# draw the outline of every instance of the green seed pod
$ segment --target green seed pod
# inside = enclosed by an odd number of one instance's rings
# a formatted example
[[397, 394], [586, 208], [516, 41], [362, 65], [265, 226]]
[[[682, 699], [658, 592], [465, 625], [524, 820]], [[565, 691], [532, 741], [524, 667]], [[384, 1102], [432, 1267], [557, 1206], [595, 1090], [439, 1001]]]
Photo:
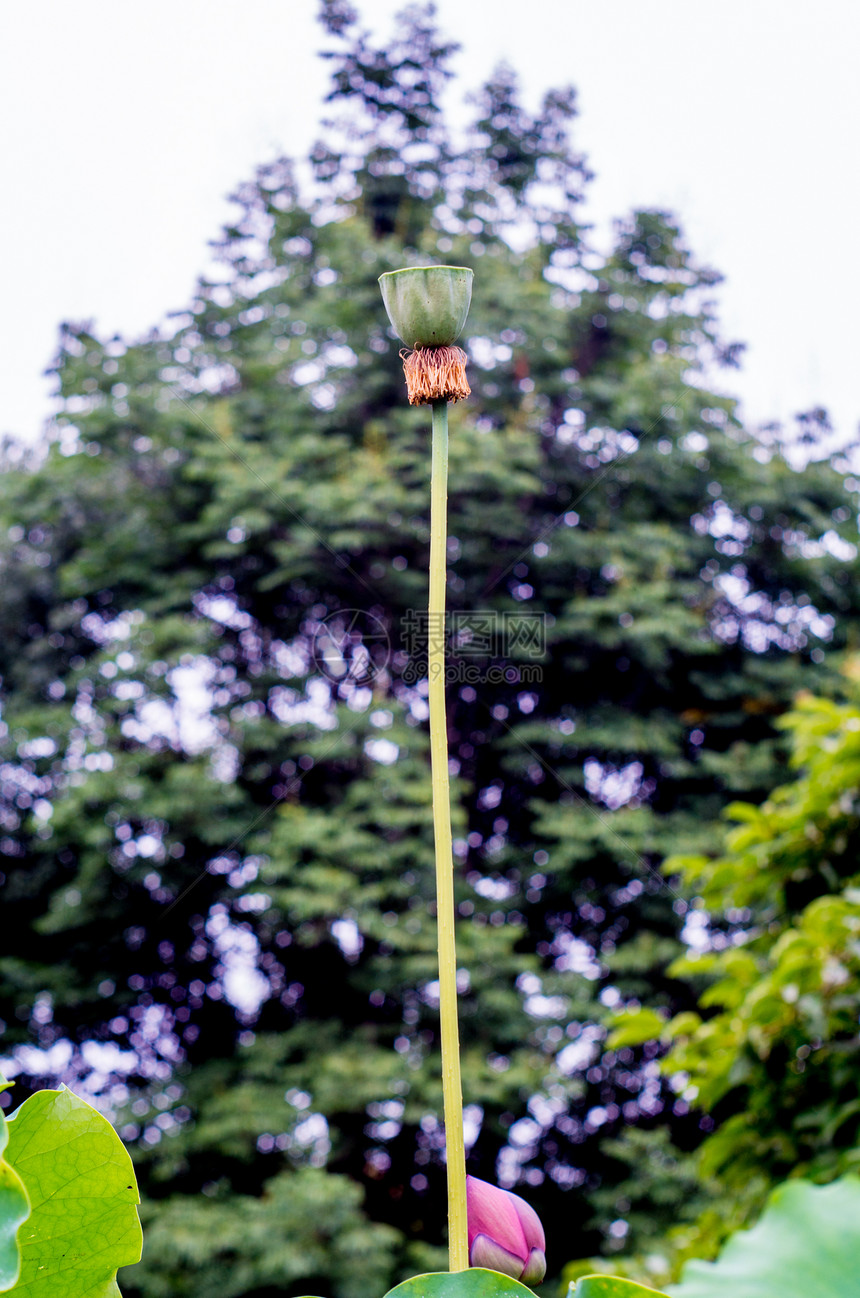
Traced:
[[471, 268], [444, 266], [429, 266], [400, 269], [380, 275], [379, 282], [385, 307], [392, 324], [401, 340], [411, 348], [441, 347], [453, 344], [462, 332], [470, 308], [473, 274]]

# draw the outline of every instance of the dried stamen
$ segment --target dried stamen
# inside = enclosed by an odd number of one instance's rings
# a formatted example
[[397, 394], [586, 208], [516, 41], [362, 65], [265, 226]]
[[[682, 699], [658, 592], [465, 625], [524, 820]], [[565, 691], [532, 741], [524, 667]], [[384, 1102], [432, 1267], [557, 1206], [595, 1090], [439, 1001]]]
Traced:
[[457, 346], [432, 346], [400, 350], [407, 386], [409, 404], [423, 404], [442, 399], [453, 402], [468, 397], [471, 391], [466, 376], [465, 366], [467, 359], [465, 352]]

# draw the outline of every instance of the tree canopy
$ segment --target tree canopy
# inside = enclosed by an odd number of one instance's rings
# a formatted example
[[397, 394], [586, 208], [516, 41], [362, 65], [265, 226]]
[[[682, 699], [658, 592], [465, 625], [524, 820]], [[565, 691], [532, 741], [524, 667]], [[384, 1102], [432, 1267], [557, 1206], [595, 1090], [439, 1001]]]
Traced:
[[691, 1152], [715, 1123], [660, 1077], [658, 1040], [606, 1043], [606, 1012], [647, 1003], [662, 1021], [695, 1011], [697, 988], [674, 963], [691, 917], [687, 894], [659, 870], [667, 856], [707, 857], [724, 806], [763, 803], [785, 775], [786, 739], [777, 722], [802, 684], [825, 692], [855, 624], [860, 593], [850, 551], [857, 509], [846, 463], [796, 462], [791, 432], [751, 433], [713, 379], [739, 352], [719, 336], [711, 293], [719, 276], [697, 262], [670, 213], [642, 210], [620, 219], [608, 254], [592, 249], [578, 211], [589, 171], [573, 144], [574, 92], [550, 92], [534, 116], [521, 105], [515, 75], [503, 68], [475, 95], [473, 130], [458, 143], [441, 104], [453, 53], [426, 6], [406, 9], [392, 43], [375, 49], [349, 4], [324, 3], [335, 110], [307, 174], [280, 158], [237, 190], [237, 218], [217, 243], [221, 272], [203, 280], [171, 338], [103, 339], [87, 324], [64, 324], [55, 368], [64, 411], [38, 454], [8, 462], [0, 483], [0, 836], [7, 935], [0, 963], [5, 1055], [17, 1073], [16, 1103], [37, 1084], [66, 1079], [115, 1114], [139, 1171], [147, 1246], [123, 1291], [148, 1297], [324, 1292], [354, 1298], [441, 1263], [443, 1215], [430, 792], [421, 650], [428, 542], [429, 443], [425, 413], [406, 407], [397, 341], [387, 328], [376, 281], [380, 272], [433, 260], [475, 267], [475, 291], [466, 336], [473, 398], [451, 409], [449, 731], [455, 822], [463, 1056], [471, 1173], [525, 1192], [547, 1226], [549, 1268], [668, 1226], [688, 1189], [680, 1177], [640, 1176], [648, 1223], [637, 1224], [624, 1134]]

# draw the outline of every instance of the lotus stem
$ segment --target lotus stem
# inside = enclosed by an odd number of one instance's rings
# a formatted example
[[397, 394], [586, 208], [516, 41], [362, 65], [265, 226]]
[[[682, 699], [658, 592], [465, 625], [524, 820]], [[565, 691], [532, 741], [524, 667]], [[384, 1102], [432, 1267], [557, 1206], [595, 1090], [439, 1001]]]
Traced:
[[465, 353], [454, 345], [464, 326], [471, 298], [473, 271], [468, 267], [426, 266], [388, 271], [378, 278], [388, 317], [406, 348], [402, 353], [409, 403], [432, 405], [431, 532], [429, 584], [428, 647], [429, 706], [433, 815], [435, 847], [442, 1082], [448, 1194], [449, 1268], [452, 1273], [469, 1268], [466, 1178], [458, 1024], [453, 865], [445, 694], [445, 604], [447, 565], [448, 402], [469, 396]]
[[443, 1105], [447, 1166], [449, 1253], [450, 1272], [465, 1270], [469, 1267], [467, 1219], [465, 1156], [458, 1023], [452, 835], [451, 825], [445, 688], [445, 615], [447, 550], [448, 401], [439, 399], [432, 401], [431, 532], [429, 582], [428, 633], [429, 716], [436, 871], [438, 948]]

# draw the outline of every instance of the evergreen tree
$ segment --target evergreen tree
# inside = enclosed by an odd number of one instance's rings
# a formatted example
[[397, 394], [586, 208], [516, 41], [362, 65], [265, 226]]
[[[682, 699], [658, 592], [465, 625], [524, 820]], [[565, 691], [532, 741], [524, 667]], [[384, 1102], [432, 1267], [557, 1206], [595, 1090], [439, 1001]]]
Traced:
[[[625, 1128], [666, 1130], [682, 1149], [700, 1142], [700, 1121], [656, 1077], [656, 1046], [605, 1048], [604, 1008], [646, 999], [672, 1012], [694, 1005], [694, 991], [669, 971], [687, 904], [658, 872], [666, 854], [703, 848], [713, 816], [738, 796], [759, 803], [780, 779], [785, 744], [774, 724], [801, 683], [828, 680], [830, 655], [846, 643], [860, 592], [839, 540], [853, 530], [851, 484], [825, 462], [794, 468], [775, 433], [768, 444], [739, 425], [733, 402], [707, 389], [708, 372], [737, 358], [719, 339], [709, 295], [718, 277], [695, 261], [670, 215], [648, 210], [620, 220], [609, 256], [588, 251], [577, 206], [589, 173], [567, 138], [576, 110], [572, 91], [550, 93], [534, 117], [520, 106], [514, 75], [502, 68], [478, 96], [471, 137], [455, 142], [440, 105], [453, 47], [438, 35], [430, 8], [408, 8], [392, 45], [374, 49], [350, 6], [333, 0], [322, 11], [332, 41], [332, 100], [349, 114], [313, 152], [314, 177], [303, 188], [286, 159], [265, 167], [237, 192], [238, 217], [219, 243], [223, 275], [204, 282], [173, 335], [130, 344], [66, 324], [55, 366], [65, 413], [33, 462], [7, 464], [0, 499], [3, 871], [7, 938], [0, 966], [6, 1048], [24, 1091], [63, 1075], [120, 1115], [146, 1198], [147, 1251], [123, 1290], [147, 1295], [363, 1294], [444, 1260], [429, 769], [421, 644], [428, 534], [427, 418], [406, 406], [397, 342], [387, 329], [376, 282], [380, 272], [435, 260], [475, 266], [475, 295], [467, 332], [473, 398], [452, 409], [449, 605], [453, 608], [449, 716], [457, 858], [464, 1078], [474, 1174], [523, 1188], [547, 1224], [550, 1268], [619, 1241], [629, 1178], [613, 1141]], [[669, 1222], [687, 1187], [668, 1183], [648, 1198], [650, 1230]]]

